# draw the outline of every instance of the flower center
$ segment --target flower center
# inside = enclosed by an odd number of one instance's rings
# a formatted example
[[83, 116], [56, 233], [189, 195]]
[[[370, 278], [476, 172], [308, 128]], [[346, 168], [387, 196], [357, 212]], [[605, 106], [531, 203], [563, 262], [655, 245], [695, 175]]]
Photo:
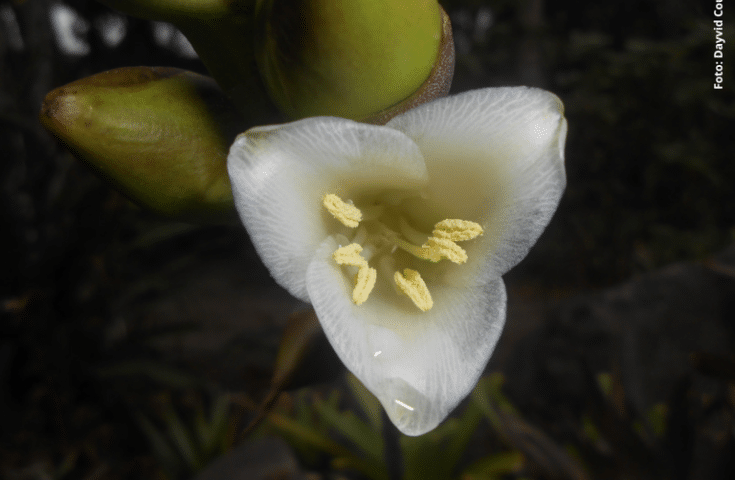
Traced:
[[[352, 301], [358, 306], [366, 301], [375, 286], [377, 278], [377, 270], [367, 265], [370, 258], [383, 253], [380, 263], [384, 268], [393, 271], [392, 277], [398, 293], [406, 295], [420, 310], [427, 311], [432, 308], [433, 302], [429, 289], [418, 271], [406, 267], [402, 273], [395, 269], [395, 262], [391, 256], [398, 248], [417, 258], [431, 262], [438, 262], [445, 259], [457, 264], [464, 264], [468, 259], [466, 251], [455, 242], [470, 240], [482, 234], [484, 229], [478, 224], [471, 221], [455, 219], [445, 219], [435, 224], [431, 235], [426, 235], [414, 229], [402, 216], [398, 217], [399, 232], [380, 221], [386, 207], [380, 205], [366, 209], [365, 213], [351, 203], [346, 202], [334, 194], [328, 194], [323, 197], [323, 205], [332, 216], [346, 227], [358, 229], [351, 243], [337, 249], [332, 255], [335, 262], [353, 271], [355, 284], [352, 295]], [[365, 249], [361, 243], [366, 243]]]

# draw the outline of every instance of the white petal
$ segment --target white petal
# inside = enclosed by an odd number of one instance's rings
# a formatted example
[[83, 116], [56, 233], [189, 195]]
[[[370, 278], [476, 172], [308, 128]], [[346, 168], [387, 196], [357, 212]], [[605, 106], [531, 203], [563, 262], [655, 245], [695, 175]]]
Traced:
[[555, 95], [543, 90], [524, 87], [508, 87], [477, 90], [431, 102], [396, 117], [386, 125], [404, 132], [418, 144], [424, 156], [430, 177], [430, 204], [434, 211], [433, 218], [459, 218], [479, 222], [485, 230], [484, 236], [465, 244], [470, 259], [479, 255], [485, 261], [470, 263], [468, 268], [456, 270], [457, 276], [446, 280], [455, 283], [482, 283], [507, 271], [523, 258], [551, 219], [563, 192], [566, 182], [563, 151], [567, 128], [561, 101]]
[[506, 296], [503, 281], [498, 278], [485, 284], [462, 288], [429, 284], [435, 307], [427, 312], [419, 311], [407, 297], [398, 296], [384, 279], [379, 278], [376, 288], [366, 302], [358, 307], [351, 302], [352, 283], [330, 257], [337, 246], [335, 239], [329, 238], [319, 248], [307, 270], [307, 282], [310, 298], [329, 341], [343, 362], [381, 402], [394, 424], [406, 435], [420, 435], [435, 428], [473, 388], [482, 372], [501, 333], [505, 318]]
[[423, 159], [417, 146], [402, 133], [395, 130], [331, 117], [319, 117], [283, 125], [254, 128], [238, 136], [230, 150], [228, 166], [236, 207], [261, 258], [276, 281], [296, 297], [308, 302], [305, 281], [306, 268], [315, 250], [330, 232], [342, 226], [323, 209], [322, 197], [332, 192], [346, 200], [362, 192], [387, 189], [413, 189], [426, 185], [427, 175]]

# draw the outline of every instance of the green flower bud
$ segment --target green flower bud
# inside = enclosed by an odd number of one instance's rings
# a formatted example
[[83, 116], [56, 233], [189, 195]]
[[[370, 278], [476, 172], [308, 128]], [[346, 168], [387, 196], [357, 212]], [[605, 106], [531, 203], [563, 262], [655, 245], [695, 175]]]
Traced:
[[399, 103], [419, 89], [428, 78], [437, 60], [442, 38], [442, 12], [436, 0], [263, 0], [257, 16], [256, 59], [264, 82], [272, 98], [283, 112], [293, 118], [321, 115], [330, 115], [362, 120]]
[[414, 93], [402, 101], [381, 111], [376, 114], [362, 119], [363, 122], [381, 125], [386, 123], [393, 117], [432, 100], [445, 96], [449, 93], [453, 77], [455, 61], [455, 53], [450, 16], [441, 8], [442, 20], [442, 37], [438, 56], [428, 78]]
[[174, 68], [150, 67], [133, 67], [117, 69], [97, 74], [55, 89], [46, 96], [39, 117], [42, 124], [81, 160], [133, 201], [160, 214], [190, 221], [219, 221], [233, 214], [233, 203], [226, 163], [229, 147], [237, 133], [245, 127], [244, 122], [218, 86], [211, 78]]
[[264, 118], [271, 122], [277, 114], [260, 80], [255, 63], [253, 45], [254, 40], [253, 27], [256, 0], [97, 0], [101, 3], [136, 17], [169, 22], [175, 25], [187, 38], [210, 73], [246, 118]]

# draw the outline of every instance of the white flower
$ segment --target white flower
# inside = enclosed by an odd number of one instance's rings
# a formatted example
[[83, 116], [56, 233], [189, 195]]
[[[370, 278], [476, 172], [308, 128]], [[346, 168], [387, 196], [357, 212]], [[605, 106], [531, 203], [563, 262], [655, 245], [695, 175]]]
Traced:
[[346, 366], [377, 396], [395, 425], [406, 435], [419, 435], [435, 428], [475, 386], [501, 333], [506, 313], [506, 292], [501, 276], [525, 256], [553, 215], [565, 187], [564, 148], [567, 126], [560, 99], [544, 90], [521, 87], [480, 89], [424, 104], [379, 127], [331, 117], [310, 118], [287, 124], [254, 128], [239, 136], [230, 150], [228, 165], [236, 206], [256, 248], [275, 280], [296, 297], [311, 303], [332, 346]]

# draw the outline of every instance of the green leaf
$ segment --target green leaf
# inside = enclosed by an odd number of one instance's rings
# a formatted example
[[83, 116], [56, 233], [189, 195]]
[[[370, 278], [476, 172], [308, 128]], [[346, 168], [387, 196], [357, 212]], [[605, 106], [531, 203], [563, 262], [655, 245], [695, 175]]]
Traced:
[[224, 395], [219, 395], [215, 402], [212, 411], [210, 423], [212, 430], [212, 449], [219, 448], [224, 452], [229, 442], [230, 438], [228, 434], [230, 421], [230, 400], [228, 396]]
[[456, 419], [449, 419], [444, 422], [441, 429], [436, 429], [423, 435], [416, 437], [401, 436], [400, 440], [404, 462], [404, 476], [403, 480], [440, 480], [447, 477], [443, 474], [442, 460], [444, 452], [441, 443], [448, 429], [452, 430], [457, 422]]
[[445, 450], [443, 457], [444, 474], [449, 478], [468, 446], [472, 436], [480, 424], [482, 417], [482, 412], [474, 403], [470, 402], [467, 405], [459, 420], [457, 426], [452, 433], [452, 435], [448, 435], [448, 444]]
[[348, 449], [333, 440], [323, 433], [319, 431], [312, 426], [302, 424], [283, 415], [272, 413], [268, 417], [268, 421], [282, 434], [290, 439], [290, 443], [304, 446], [308, 446], [336, 458], [342, 458], [349, 459], [350, 464], [363, 473], [374, 471], [374, 466], [369, 462], [356, 455]]
[[667, 422], [669, 409], [667, 405], [663, 403], [658, 403], [651, 407], [647, 413], [647, 421], [655, 437], [662, 438], [666, 433]]
[[380, 431], [374, 431], [369, 424], [359, 419], [351, 410], [341, 412], [326, 402], [318, 401], [313, 405], [323, 421], [348, 439], [365, 453], [372, 460], [378, 462], [382, 455], [384, 444]]
[[229, 398], [225, 395], [221, 395], [216, 398], [211, 408], [210, 418], [206, 417], [205, 412], [203, 408], [198, 408], [195, 414], [194, 423], [194, 427], [202, 455], [204, 459], [208, 459], [215, 454], [224, 449], [227, 443], [227, 431], [229, 416]]
[[468, 403], [459, 418], [450, 418], [429, 433], [418, 437], [402, 437], [401, 442], [405, 463], [404, 480], [443, 480], [452, 477], [457, 465], [465, 451], [482, 418], [482, 413], [479, 408], [472, 403]]
[[196, 471], [202, 468], [203, 462], [195, 441], [191, 433], [187, 428], [174, 409], [172, 405], [168, 404], [164, 412], [164, 417], [167, 427], [167, 433], [181, 456], [185, 461], [191, 471]]
[[183, 468], [183, 462], [164, 434], [148, 419], [143, 414], [136, 414], [135, 418], [138, 425], [150, 444], [152, 452], [161, 467], [168, 473], [169, 477], [175, 478]]
[[490, 390], [492, 387], [490, 377], [482, 377], [471, 394], [472, 400], [478, 408], [485, 416], [489, 420], [491, 424], [497, 431], [501, 431], [502, 427], [501, 421], [492, 404], [491, 399]]
[[139, 376], [146, 377], [162, 385], [176, 389], [200, 387], [204, 385], [203, 381], [191, 375], [182, 372], [167, 365], [156, 362], [144, 360], [134, 360], [132, 361], [124, 361], [116, 363], [110, 366], [100, 368], [96, 370], [96, 374], [102, 378], [112, 378], [120, 376], [127, 377]]
[[524, 466], [525, 459], [522, 453], [518, 451], [509, 451], [489, 455], [480, 459], [472, 464], [465, 470], [461, 476], [461, 480], [487, 480], [494, 479], [520, 471]]
[[370, 422], [374, 431], [378, 432], [382, 432], [383, 425], [382, 420], [382, 406], [378, 400], [362, 383], [354, 374], [348, 371], [347, 378], [347, 383], [353, 395], [358, 401], [363, 410]]

